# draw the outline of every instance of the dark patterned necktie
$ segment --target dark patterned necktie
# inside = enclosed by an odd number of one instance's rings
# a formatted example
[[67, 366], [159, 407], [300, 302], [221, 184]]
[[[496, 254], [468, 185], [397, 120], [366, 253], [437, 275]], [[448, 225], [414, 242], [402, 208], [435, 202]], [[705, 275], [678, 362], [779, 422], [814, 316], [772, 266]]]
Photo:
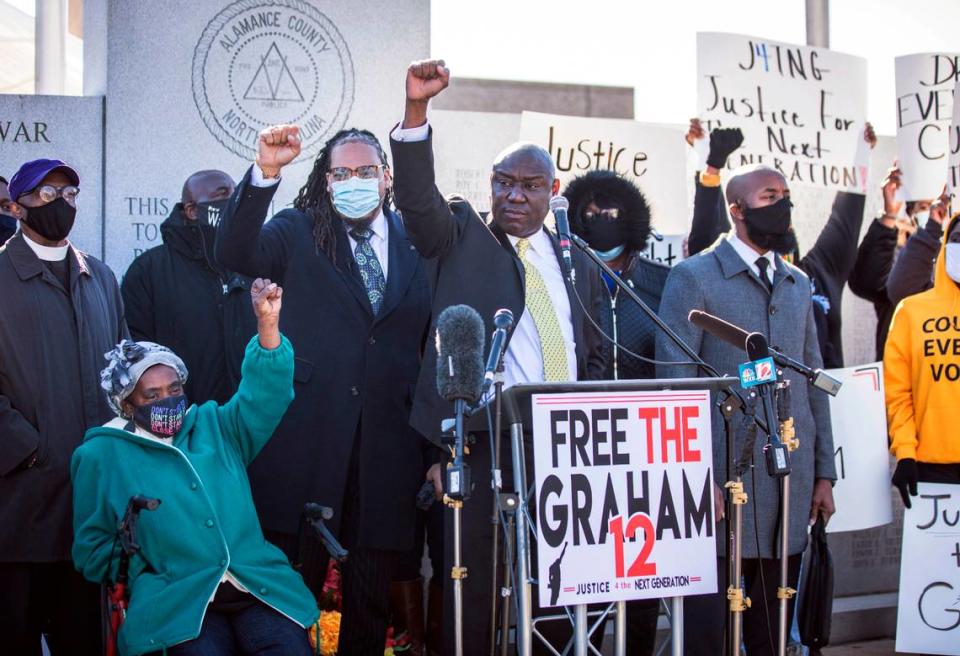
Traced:
[[772, 292], [773, 288], [773, 284], [768, 275], [767, 270], [770, 263], [766, 257], [761, 257], [756, 260], [756, 264], [759, 270], [759, 278], [768, 291]]
[[370, 243], [370, 239], [373, 233], [369, 228], [355, 228], [350, 231], [350, 234], [356, 242], [354, 254], [374, 315], [378, 314], [384, 299], [385, 279], [381, 265]]

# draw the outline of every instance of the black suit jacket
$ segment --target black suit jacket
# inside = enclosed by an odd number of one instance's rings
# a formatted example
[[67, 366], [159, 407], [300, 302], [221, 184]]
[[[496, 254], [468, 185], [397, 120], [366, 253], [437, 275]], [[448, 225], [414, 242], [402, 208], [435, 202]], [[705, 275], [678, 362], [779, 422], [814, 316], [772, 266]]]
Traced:
[[[493, 330], [493, 316], [499, 308], [509, 308], [518, 322], [525, 306], [525, 279], [524, 268], [506, 234], [492, 223], [485, 223], [467, 201], [455, 196], [446, 201], [435, 185], [432, 139], [419, 142], [391, 142], [394, 165], [394, 196], [412, 242], [428, 263], [433, 291], [433, 308], [430, 331], [432, 335], [440, 313], [450, 305], [465, 304], [473, 307], [484, 319], [487, 351]], [[577, 272], [576, 289], [567, 281], [576, 350], [578, 379], [603, 379], [604, 351], [600, 335], [587, 318], [580, 301], [594, 317], [600, 316], [602, 283], [599, 270], [585, 255], [575, 250], [572, 258]], [[411, 418], [412, 425], [435, 443], [439, 443], [441, 420], [453, 416], [453, 405], [440, 397], [436, 388], [436, 350], [429, 347], [425, 352]], [[558, 260], [560, 253], [556, 236], [549, 232]]]
[[413, 393], [430, 315], [430, 300], [425, 268], [395, 213], [385, 212], [389, 228], [389, 261], [385, 299], [379, 315], [374, 316], [342, 223], [337, 220], [336, 264], [314, 243], [312, 218], [295, 209], [285, 209], [263, 225], [275, 187], [259, 188], [249, 184], [249, 172], [237, 189], [219, 225], [215, 255], [224, 267], [253, 276], [269, 277], [285, 288], [280, 328], [295, 348], [294, 400], [273, 437], [248, 469], [254, 497], [264, 529], [293, 533], [297, 530], [299, 514], [307, 500], [334, 507], [333, 530], [339, 530], [345, 487], [353, 449], [358, 449], [359, 497], [359, 548], [404, 549], [412, 547], [416, 494], [423, 481], [423, 438], [408, 425]]

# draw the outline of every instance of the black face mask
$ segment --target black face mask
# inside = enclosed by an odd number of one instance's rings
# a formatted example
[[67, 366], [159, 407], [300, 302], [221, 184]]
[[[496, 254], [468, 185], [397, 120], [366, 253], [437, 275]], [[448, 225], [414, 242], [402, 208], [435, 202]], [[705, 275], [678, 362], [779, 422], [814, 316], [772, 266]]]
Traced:
[[590, 219], [583, 218], [581, 222], [583, 227], [579, 236], [585, 240], [591, 248], [597, 251], [607, 251], [624, 244], [623, 227], [622, 221], [618, 219], [611, 220], [601, 216], [597, 216]]
[[784, 197], [772, 205], [757, 208], [745, 207], [743, 213], [748, 237], [755, 245], [765, 250], [772, 250], [780, 254], [792, 253], [798, 247], [795, 233], [791, 225], [791, 213], [792, 203], [789, 198]]
[[217, 227], [226, 208], [230, 199], [223, 199], [221, 200], [206, 202], [198, 202], [196, 205], [196, 223], [199, 225], [209, 225], [213, 227]]
[[155, 402], [138, 406], [134, 406], [133, 419], [135, 423], [149, 432], [160, 437], [170, 438], [178, 433], [182, 425], [187, 408], [186, 395], [181, 394], [176, 396], [170, 396]]
[[59, 242], [68, 236], [74, 224], [76, 213], [76, 208], [71, 206], [62, 198], [58, 198], [44, 206], [26, 208], [26, 214], [25, 223], [43, 237], [49, 240]]

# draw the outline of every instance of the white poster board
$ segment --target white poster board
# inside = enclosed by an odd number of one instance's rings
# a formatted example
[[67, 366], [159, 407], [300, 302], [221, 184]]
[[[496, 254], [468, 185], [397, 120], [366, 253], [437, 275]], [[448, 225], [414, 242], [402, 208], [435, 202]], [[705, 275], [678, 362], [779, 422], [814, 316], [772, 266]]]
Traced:
[[689, 212], [686, 200], [686, 144], [683, 138], [685, 131], [678, 126], [650, 125], [626, 119], [589, 118], [527, 112], [522, 112], [520, 129], [520, 140], [537, 143], [549, 151], [556, 167], [562, 190], [569, 181], [592, 170], [613, 170], [634, 181], [644, 194], [651, 207], [653, 226], [664, 234], [686, 233], [689, 227]]
[[622, 600], [705, 594], [717, 591], [709, 392], [705, 391], [539, 394], [532, 397], [536, 499], [539, 599], [541, 606], [571, 605]]
[[896, 641], [896, 652], [947, 655], [960, 655], [960, 485], [919, 483], [917, 496], [912, 498], [912, 508], [905, 510], [903, 532]]
[[[782, 172], [791, 186], [801, 184], [863, 193], [866, 189], [868, 150], [862, 138], [866, 118], [866, 59], [825, 49], [788, 44], [750, 36], [722, 33], [697, 33], [697, 114], [709, 129], [716, 127], [739, 127], [745, 135], [742, 151], [749, 163], [767, 163]], [[744, 159], [736, 156], [727, 165], [738, 166]]]
[[836, 397], [829, 397], [837, 476], [833, 492], [837, 510], [827, 526], [829, 532], [857, 531], [887, 524], [893, 521], [890, 480], [882, 362], [862, 366], [831, 370], [827, 372], [842, 383], [842, 388]]
[[[953, 107], [952, 121], [950, 126], [948, 138], [949, 156], [949, 162], [947, 179], [948, 191], [952, 194], [956, 193], [956, 189], [960, 186], [960, 103], [954, 102]], [[954, 88], [954, 99], [960, 92], [960, 81], [958, 81]]]
[[904, 200], [931, 200], [939, 196], [946, 181], [949, 143], [948, 133], [953, 115], [953, 94], [955, 85], [960, 77], [959, 54], [925, 53], [902, 56], [895, 58], [896, 118], [899, 168], [903, 171], [901, 193]]

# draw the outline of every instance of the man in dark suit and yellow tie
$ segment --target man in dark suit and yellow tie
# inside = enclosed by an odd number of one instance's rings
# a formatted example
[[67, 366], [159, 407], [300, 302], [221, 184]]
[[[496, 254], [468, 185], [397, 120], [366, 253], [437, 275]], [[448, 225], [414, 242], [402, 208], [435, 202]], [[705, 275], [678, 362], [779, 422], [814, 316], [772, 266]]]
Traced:
[[[444, 308], [465, 303], [480, 312], [488, 336], [493, 332], [493, 316], [498, 308], [509, 308], [518, 319], [508, 342], [504, 359], [505, 385], [532, 382], [598, 379], [604, 375], [604, 347], [587, 313], [598, 317], [602, 281], [598, 269], [581, 252], [572, 253], [577, 276], [575, 285], [563, 274], [557, 237], [544, 227], [551, 197], [560, 191], [551, 156], [541, 147], [527, 143], [514, 144], [497, 157], [491, 169], [492, 217], [486, 223], [466, 200], [455, 196], [445, 199], [435, 186], [431, 134], [427, 118], [427, 103], [449, 84], [449, 72], [442, 61], [433, 60], [411, 63], [406, 78], [406, 103], [404, 119], [390, 135], [395, 168], [394, 193], [411, 241], [426, 261], [433, 291], [431, 332]], [[464, 636], [465, 654], [488, 653], [492, 532], [490, 520], [492, 491], [487, 478], [491, 463], [488, 435], [484, 435], [471, 446], [470, 461], [476, 485], [463, 510], [463, 559], [470, 575], [464, 587]], [[435, 384], [436, 352], [427, 348], [419, 377], [411, 419], [412, 425], [439, 446], [441, 419], [453, 416], [452, 405], [439, 397]], [[452, 653], [452, 616], [445, 618], [445, 653]], [[440, 464], [436, 464], [428, 474], [440, 494]], [[448, 525], [447, 552], [452, 548]]]

